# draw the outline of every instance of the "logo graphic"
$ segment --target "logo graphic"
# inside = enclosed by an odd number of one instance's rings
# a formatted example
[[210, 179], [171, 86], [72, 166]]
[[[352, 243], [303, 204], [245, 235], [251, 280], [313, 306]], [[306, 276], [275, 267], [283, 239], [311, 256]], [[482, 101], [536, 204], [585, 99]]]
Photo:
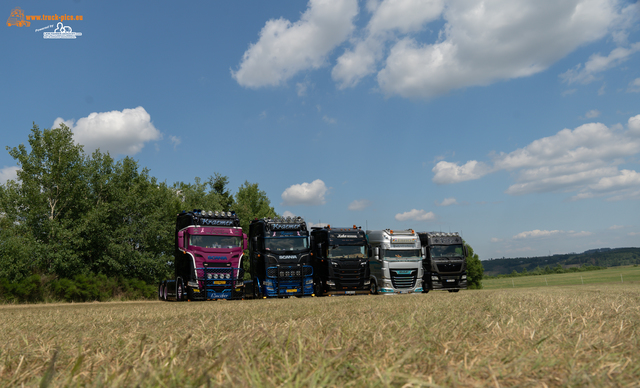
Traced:
[[15, 7], [11, 12], [10, 16], [7, 20], [7, 25], [9, 26], [28, 27], [30, 26], [30, 22], [25, 20], [25, 18], [24, 11], [19, 7]]
[[80, 32], [73, 32], [71, 26], [64, 26], [62, 22], [58, 22], [56, 30], [53, 32], [43, 32], [43, 39], [76, 39], [77, 36], [81, 36], [83, 34]]

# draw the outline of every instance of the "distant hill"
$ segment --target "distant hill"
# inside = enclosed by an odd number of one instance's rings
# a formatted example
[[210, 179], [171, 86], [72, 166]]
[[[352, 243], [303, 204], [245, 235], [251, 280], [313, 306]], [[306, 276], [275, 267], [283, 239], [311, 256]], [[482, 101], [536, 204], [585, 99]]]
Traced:
[[553, 267], [559, 264], [564, 268], [569, 268], [584, 265], [592, 265], [604, 267], [608, 267], [637, 264], [640, 264], [640, 248], [601, 248], [597, 249], [593, 249], [580, 253], [560, 254], [551, 256], [493, 259], [486, 260], [481, 262], [483, 266], [485, 275], [492, 276], [502, 274], [510, 274], [515, 270], [521, 273], [525, 267], [528, 271], [532, 271], [538, 266], [542, 268], [547, 266]]

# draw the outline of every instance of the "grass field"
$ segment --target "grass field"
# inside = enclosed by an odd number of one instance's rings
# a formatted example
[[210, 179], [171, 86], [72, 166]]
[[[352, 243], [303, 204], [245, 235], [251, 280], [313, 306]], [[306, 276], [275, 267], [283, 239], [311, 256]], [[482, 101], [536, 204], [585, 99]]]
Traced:
[[129, 302], [0, 306], [0, 386], [53, 387], [63, 386], [102, 387], [140, 386], [179, 387], [202, 386], [267, 387], [362, 386], [385, 387], [508, 387], [610, 386], [637, 387], [640, 380], [640, 283], [622, 282], [568, 286], [463, 291], [459, 293], [433, 292], [421, 295], [336, 297], [295, 299], [172, 303], [162, 302]]
[[601, 270], [571, 273], [516, 277], [510, 278], [488, 279], [483, 280], [483, 286], [485, 290], [491, 289], [510, 288], [537, 287], [558, 286], [598, 284], [603, 283], [640, 284], [640, 267], [627, 266], [623, 267], [613, 267]]

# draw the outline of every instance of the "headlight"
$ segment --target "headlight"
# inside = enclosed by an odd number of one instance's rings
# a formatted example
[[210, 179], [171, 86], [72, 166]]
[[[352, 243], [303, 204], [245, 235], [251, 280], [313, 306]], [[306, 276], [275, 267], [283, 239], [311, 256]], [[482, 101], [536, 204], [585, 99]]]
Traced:
[[370, 285], [370, 280], [365, 280], [364, 283], [364, 285]]
[[230, 279], [231, 277], [232, 276], [228, 273], [225, 275], [226, 279]]
[[326, 283], [326, 285], [333, 286], [335, 286], [335, 282], [331, 280], [327, 280]]
[[467, 275], [462, 275], [461, 279], [464, 280], [468, 279], [467, 278]]
[[436, 276], [431, 276], [431, 280], [435, 280], [436, 281], [440, 279]]
[[313, 284], [313, 279], [307, 279], [305, 283], [306, 285], [310, 285]]

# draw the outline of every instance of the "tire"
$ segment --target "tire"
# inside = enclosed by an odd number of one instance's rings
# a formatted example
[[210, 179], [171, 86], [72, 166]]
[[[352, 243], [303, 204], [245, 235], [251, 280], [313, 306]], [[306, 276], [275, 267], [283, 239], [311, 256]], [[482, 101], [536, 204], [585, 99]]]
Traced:
[[178, 279], [176, 287], [176, 301], [181, 302], [185, 300], [184, 295], [184, 288], [182, 279]]
[[324, 296], [323, 295], [323, 284], [321, 280], [318, 280], [318, 281], [314, 283], [314, 292], [316, 297]]
[[161, 283], [158, 288], [158, 298], [159, 300], [163, 300], [164, 286], [164, 285], [165, 284]]
[[376, 295], [377, 293], [378, 295], [378, 288], [375, 280], [373, 279], [371, 279], [370, 284], [370, 294]]

